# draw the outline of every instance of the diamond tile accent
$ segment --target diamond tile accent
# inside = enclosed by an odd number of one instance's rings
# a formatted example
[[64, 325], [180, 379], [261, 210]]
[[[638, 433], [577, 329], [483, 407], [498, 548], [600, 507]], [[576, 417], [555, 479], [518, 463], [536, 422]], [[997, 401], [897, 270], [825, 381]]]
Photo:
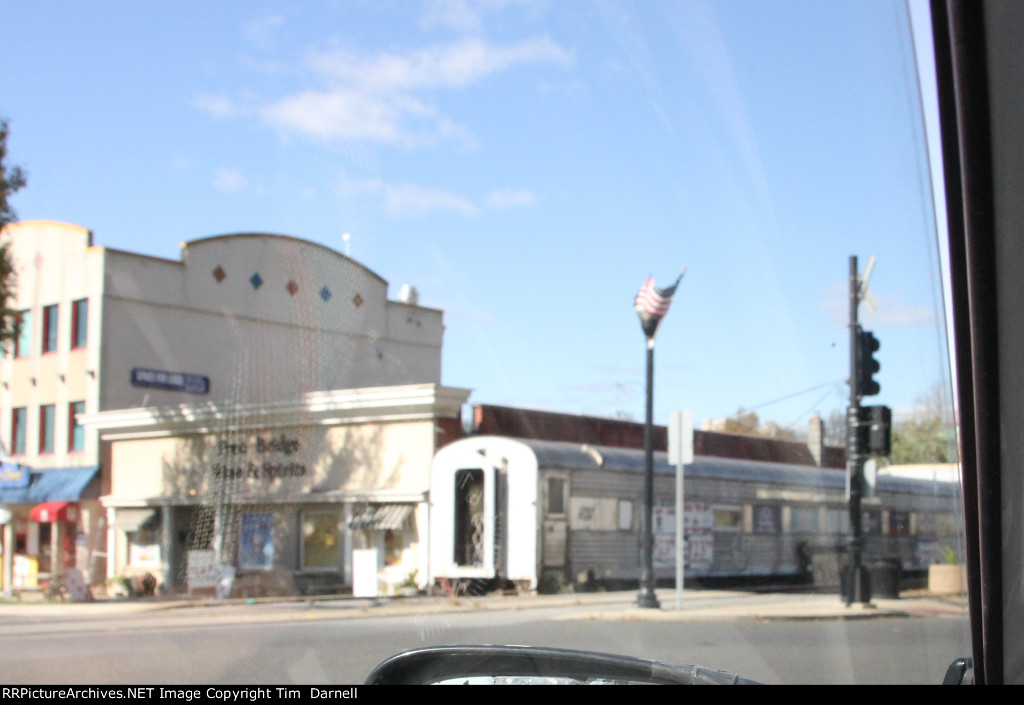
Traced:
[[218, 265], [213, 271], [212, 274], [215, 279], [217, 283], [221, 283], [225, 279], [227, 275], [225, 271], [222, 266]]
[[257, 271], [251, 276], [249, 280], [253, 288], [257, 290], [262, 286], [263, 280]]
[[332, 297], [332, 293], [326, 285], [320, 290], [319, 295], [325, 303]]
[[365, 300], [358, 293], [353, 297], [352, 302], [357, 308], [362, 306]]
[[298, 292], [299, 288], [295, 281], [291, 279], [286, 286], [286, 288], [290, 295], [294, 296]]

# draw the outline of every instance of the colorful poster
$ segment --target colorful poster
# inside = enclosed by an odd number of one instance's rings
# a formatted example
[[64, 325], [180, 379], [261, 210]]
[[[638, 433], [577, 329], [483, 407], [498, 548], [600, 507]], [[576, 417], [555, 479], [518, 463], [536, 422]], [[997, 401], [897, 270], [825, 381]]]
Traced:
[[267, 513], [243, 515], [241, 520], [238, 564], [239, 570], [272, 570], [274, 562], [273, 524], [272, 515]]

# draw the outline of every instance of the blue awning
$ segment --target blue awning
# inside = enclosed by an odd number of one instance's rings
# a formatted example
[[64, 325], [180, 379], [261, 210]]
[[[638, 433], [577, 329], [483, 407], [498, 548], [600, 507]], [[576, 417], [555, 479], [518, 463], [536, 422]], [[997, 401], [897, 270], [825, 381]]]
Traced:
[[[98, 476], [99, 466], [59, 468], [43, 470], [32, 470], [22, 466], [28, 474], [28, 482], [21, 481], [8, 483], [0, 480], [0, 504], [32, 504], [44, 502], [74, 502], [79, 501], [91, 482]], [[88, 494], [98, 495], [98, 486]]]

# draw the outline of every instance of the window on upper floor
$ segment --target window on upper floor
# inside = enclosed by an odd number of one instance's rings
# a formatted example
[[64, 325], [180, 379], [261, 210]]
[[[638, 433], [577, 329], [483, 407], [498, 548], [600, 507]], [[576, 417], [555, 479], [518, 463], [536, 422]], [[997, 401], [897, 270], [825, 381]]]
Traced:
[[58, 330], [58, 305], [55, 304], [43, 307], [42, 346], [42, 353], [47, 353], [56, 352], [57, 348]]
[[40, 410], [39, 447], [39, 453], [54, 453], [54, 439], [55, 405], [50, 405], [41, 405]]
[[88, 320], [88, 299], [83, 299], [72, 302], [72, 322], [71, 345], [72, 349], [84, 348], [87, 344]]
[[79, 452], [84, 450], [85, 446], [85, 441], [84, 428], [78, 420], [78, 415], [85, 412], [85, 401], [73, 402], [69, 405], [68, 427], [69, 431], [68, 436], [68, 448], [69, 452]]
[[26, 450], [26, 438], [27, 412], [26, 408], [12, 408], [11, 441], [11, 455], [25, 454]]
[[14, 351], [14, 357], [28, 357], [31, 353], [31, 344], [32, 318], [30, 310], [24, 310], [19, 313], [21, 325], [21, 333], [15, 342]]

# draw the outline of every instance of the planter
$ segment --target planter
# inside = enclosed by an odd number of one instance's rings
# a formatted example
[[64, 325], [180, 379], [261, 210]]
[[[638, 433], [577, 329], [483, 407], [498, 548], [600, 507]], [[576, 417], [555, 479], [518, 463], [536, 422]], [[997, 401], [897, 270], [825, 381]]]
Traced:
[[966, 594], [966, 569], [965, 565], [941, 564], [929, 565], [928, 578], [928, 591], [936, 594]]

